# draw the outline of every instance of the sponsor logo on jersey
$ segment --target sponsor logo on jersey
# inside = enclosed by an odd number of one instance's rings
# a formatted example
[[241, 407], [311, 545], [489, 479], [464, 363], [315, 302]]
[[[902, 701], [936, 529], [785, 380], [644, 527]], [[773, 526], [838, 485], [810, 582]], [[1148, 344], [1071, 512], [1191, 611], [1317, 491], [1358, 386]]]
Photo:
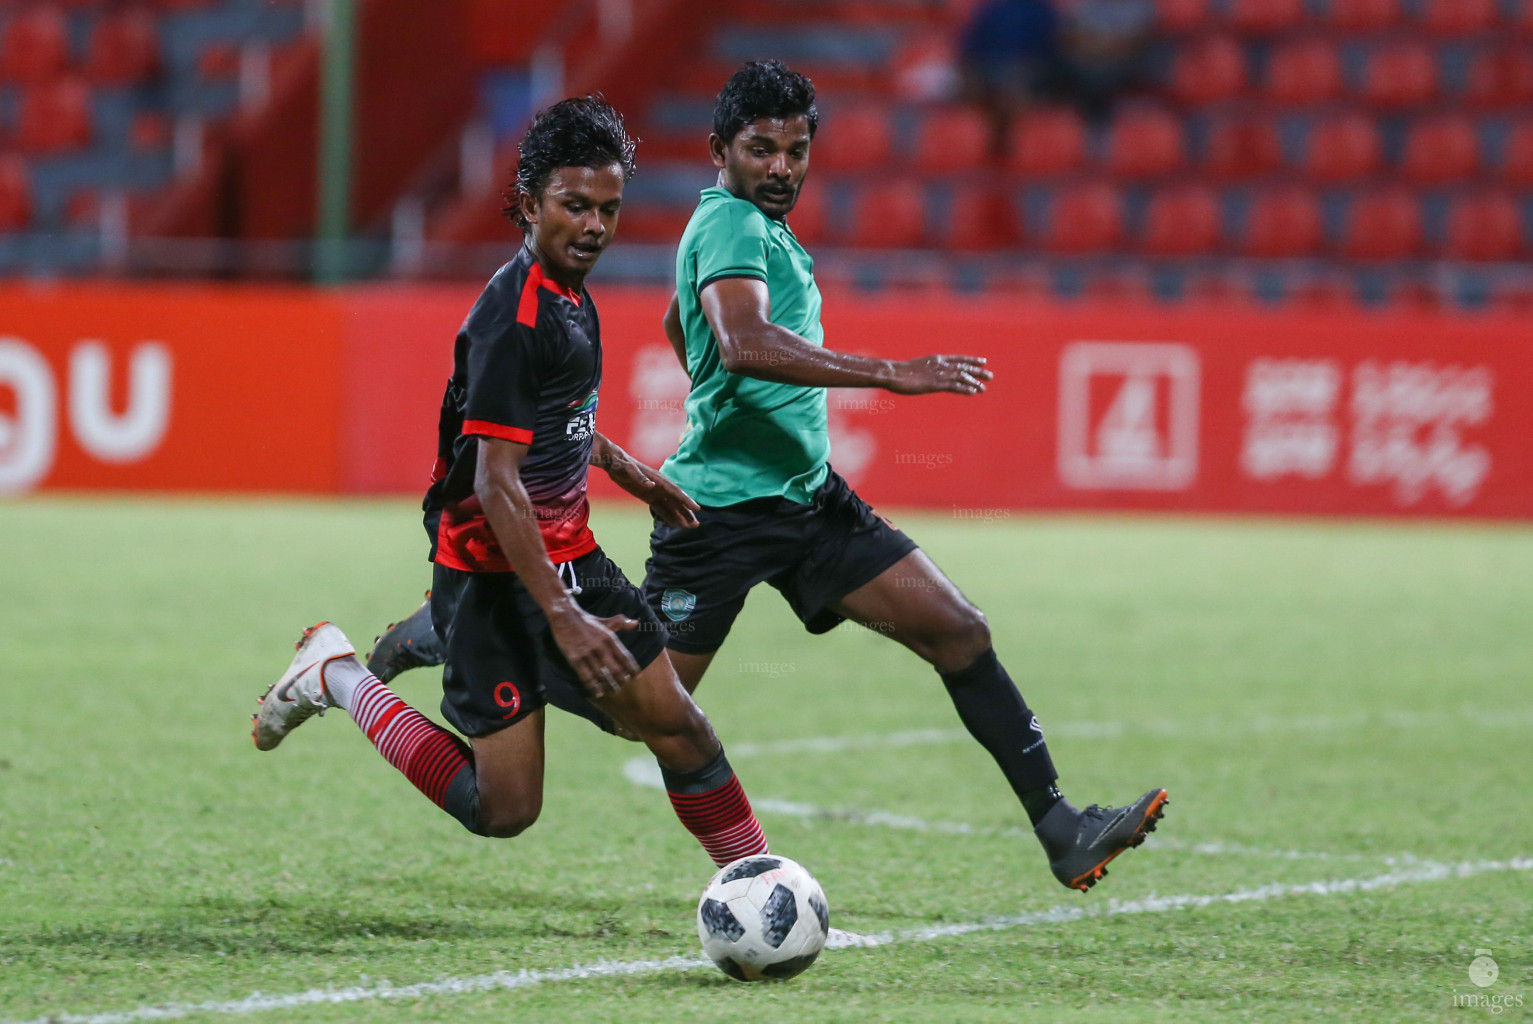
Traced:
[[697, 599], [695, 595], [682, 589], [672, 588], [663, 592], [661, 603], [661, 610], [672, 621], [679, 622], [687, 618], [695, 609]]
[[573, 414], [566, 426], [566, 439], [570, 441], [584, 441], [595, 434], [595, 414], [598, 403], [598, 391], [593, 389], [583, 401], [569, 403]]

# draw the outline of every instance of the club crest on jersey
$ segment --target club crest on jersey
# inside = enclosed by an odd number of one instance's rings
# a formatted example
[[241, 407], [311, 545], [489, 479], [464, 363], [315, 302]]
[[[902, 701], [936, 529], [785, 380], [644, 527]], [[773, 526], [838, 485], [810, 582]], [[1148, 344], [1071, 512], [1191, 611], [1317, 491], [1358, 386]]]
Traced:
[[695, 609], [697, 599], [696, 595], [681, 589], [674, 588], [664, 591], [661, 601], [661, 610], [671, 621], [680, 622], [687, 618]]
[[573, 414], [566, 426], [566, 439], [570, 441], [582, 441], [592, 436], [595, 431], [594, 421], [598, 402], [598, 392], [594, 390], [582, 401], [569, 403]]

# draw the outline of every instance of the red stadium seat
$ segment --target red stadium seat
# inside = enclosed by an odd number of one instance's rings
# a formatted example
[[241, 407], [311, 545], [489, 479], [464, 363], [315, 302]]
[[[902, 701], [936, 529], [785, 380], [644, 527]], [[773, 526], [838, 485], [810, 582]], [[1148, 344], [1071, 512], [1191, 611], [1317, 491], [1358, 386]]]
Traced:
[[61, 12], [55, 8], [39, 6], [12, 14], [5, 24], [3, 37], [0, 41], [0, 79], [25, 84], [42, 82], [63, 73], [69, 58], [67, 25]]
[[1435, 100], [1438, 88], [1437, 65], [1434, 50], [1426, 44], [1417, 42], [1401, 42], [1379, 47], [1369, 56], [1365, 70], [1362, 92], [1364, 98], [1375, 107], [1393, 109], [1421, 106]]
[[1247, 67], [1244, 53], [1239, 43], [1231, 36], [1217, 34], [1178, 48], [1173, 61], [1170, 90], [1175, 98], [1189, 105], [1203, 105], [1232, 99], [1244, 94], [1247, 86]]
[[81, 79], [67, 78], [29, 87], [22, 96], [15, 141], [22, 150], [35, 153], [54, 153], [87, 146], [91, 139], [91, 121], [90, 90]]
[[1533, 36], [1533, 0], [1522, 0], [1517, 8], [1515, 17], [1516, 25], [1524, 35]]
[[91, 32], [84, 70], [88, 79], [97, 84], [119, 85], [142, 81], [151, 77], [157, 69], [159, 61], [159, 37], [154, 21], [141, 10], [129, 10], [119, 15], [102, 17]]
[[1315, 181], [1326, 183], [1348, 182], [1371, 176], [1379, 170], [1382, 157], [1382, 143], [1376, 123], [1368, 116], [1356, 112], [1335, 115], [1315, 122], [1310, 127], [1303, 166], [1304, 173]]
[[[816, 182], [801, 191], [793, 210], [788, 217], [787, 221], [796, 238], [803, 244], [810, 245], [825, 240], [828, 226], [827, 221], [826, 190], [821, 183]], [[679, 234], [672, 237], [679, 239]]]
[[1087, 277], [1079, 298], [1089, 303], [1145, 303], [1153, 301], [1154, 295], [1148, 275], [1142, 269], [1128, 268], [1113, 270], [1100, 270], [1090, 273]]
[[944, 174], [981, 169], [987, 164], [991, 150], [992, 134], [990, 123], [982, 113], [969, 107], [947, 107], [931, 113], [923, 119], [916, 149], [916, 168], [923, 174]]
[[684, 230], [690, 218], [691, 211], [681, 207], [658, 205], [650, 203], [635, 202], [624, 204], [619, 220], [617, 237], [625, 242], [641, 242], [674, 244]]
[[1183, 127], [1180, 118], [1167, 111], [1154, 108], [1128, 109], [1117, 116], [1112, 124], [1106, 160], [1107, 169], [1115, 178], [1136, 179], [1163, 177], [1181, 170], [1186, 162]]
[[1443, 36], [1460, 36], [1488, 31], [1496, 28], [1498, 17], [1497, 0], [1422, 0], [1421, 23], [1430, 33]]
[[1214, 179], [1231, 181], [1255, 178], [1276, 171], [1282, 163], [1281, 144], [1277, 129], [1272, 121], [1253, 117], [1232, 117], [1210, 124], [1207, 140], [1203, 171]]
[[1187, 277], [1182, 291], [1184, 301], [1198, 304], [1209, 303], [1222, 306], [1249, 304], [1253, 297], [1249, 282], [1245, 273], [1241, 271], [1220, 270], [1211, 272], [1192, 272]]
[[953, 195], [942, 235], [947, 248], [957, 251], [992, 251], [1017, 246], [1021, 236], [1015, 210], [1007, 194], [988, 185], [963, 187]]
[[1406, 139], [1400, 174], [1407, 180], [1424, 185], [1438, 185], [1458, 182], [1474, 176], [1479, 170], [1478, 138], [1474, 122], [1467, 117], [1449, 114], [1427, 118], [1412, 125]]
[[1232, 25], [1241, 33], [1253, 35], [1269, 35], [1286, 31], [1302, 24], [1306, 15], [1304, 0], [1232, 0], [1230, 18]]
[[1342, 245], [1343, 254], [1349, 258], [1361, 260], [1395, 260], [1411, 258], [1419, 254], [1423, 238], [1422, 220], [1418, 201], [1413, 193], [1406, 189], [1390, 189], [1361, 196], [1353, 202], [1348, 213]]
[[1322, 274], [1303, 278], [1289, 284], [1285, 300], [1290, 307], [1310, 311], [1335, 310], [1349, 310], [1355, 308], [1358, 304], [1355, 286], [1348, 276], [1336, 274]]
[[1496, 109], [1521, 108], [1533, 103], [1533, 55], [1520, 47], [1487, 51], [1475, 55], [1469, 64], [1464, 99], [1466, 105], [1476, 109]]
[[1316, 38], [1283, 45], [1274, 50], [1268, 65], [1264, 96], [1272, 102], [1283, 105], [1306, 106], [1332, 102], [1342, 93], [1344, 83], [1341, 57], [1336, 47], [1327, 40]]
[[1161, 256], [1191, 256], [1209, 253], [1219, 249], [1222, 232], [1222, 216], [1218, 198], [1212, 190], [1199, 185], [1185, 185], [1163, 191], [1152, 197], [1146, 210], [1142, 249], [1147, 254]]
[[835, 171], [854, 171], [879, 166], [887, 162], [890, 149], [890, 125], [887, 111], [877, 107], [856, 107], [835, 112], [820, 125], [811, 146], [811, 166], [818, 170]]
[[30, 178], [25, 161], [14, 155], [0, 156], [0, 232], [15, 232], [25, 230], [30, 224], [32, 211]]
[[1508, 133], [1503, 144], [1500, 177], [1508, 184], [1526, 189], [1533, 189], [1533, 121], [1525, 121], [1514, 126]]
[[1008, 166], [1014, 172], [1029, 177], [1045, 177], [1072, 173], [1080, 169], [1086, 159], [1086, 131], [1082, 119], [1074, 111], [1065, 109], [1040, 109], [1018, 118], [1012, 125]]
[[881, 249], [919, 247], [924, 242], [926, 201], [922, 188], [916, 182], [905, 180], [884, 182], [867, 186], [860, 190], [854, 204], [854, 221], [851, 243], [854, 247]]
[[1294, 186], [1281, 186], [1255, 196], [1248, 213], [1242, 249], [1247, 255], [1272, 258], [1293, 258], [1309, 256], [1318, 251], [1323, 241], [1322, 219], [1319, 204], [1313, 193]]
[[1157, 27], [1163, 32], [1174, 33], [1194, 31], [1205, 27], [1211, 19], [1207, 0], [1156, 0]]
[[1401, 19], [1400, 0], [1329, 0], [1327, 16], [1329, 27], [1350, 32], [1364, 32], [1390, 28], [1398, 24]]
[[1121, 197], [1117, 190], [1106, 184], [1092, 183], [1064, 186], [1055, 195], [1044, 238], [1044, 246], [1048, 251], [1061, 254], [1079, 254], [1108, 252], [1117, 249], [1121, 243], [1123, 231]]
[[1512, 196], [1500, 193], [1487, 193], [1460, 198], [1449, 209], [1445, 254], [1448, 258], [1477, 262], [1509, 261], [1517, 257], [1522, 249], [1522, 226], [1518, 205]]

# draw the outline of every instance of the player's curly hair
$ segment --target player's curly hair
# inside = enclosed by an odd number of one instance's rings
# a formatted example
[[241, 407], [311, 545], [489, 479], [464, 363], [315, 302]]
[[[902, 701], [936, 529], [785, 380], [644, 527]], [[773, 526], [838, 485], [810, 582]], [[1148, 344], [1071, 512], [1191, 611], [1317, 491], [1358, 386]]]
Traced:
[[787, 118], [802, 116], [807, 118], [811, 139], [817, 129], [818, 113], [815, 103], [815, 90], [811, 80], [776, 60], [760, 60], [746, 63], [730, 77], [718, 95], [714, 109], [714, 132], [726, 143], [730, 143], [745, 125], [762, 118]]
[[514, 179], [505, 194], [504, 215], [525, 230], [528, 226], [520, 211], [520, 196], [525, 193], [539, 200], [553, 173], [561, 167], [602, 168], [616, 163], [621, 166], [625, 181], [634, 174], [636, 141], [629, 136], [622, 116], [599, 92], [588, 96], [563, 99], [537, 113], [518, 147], [518, 160]]

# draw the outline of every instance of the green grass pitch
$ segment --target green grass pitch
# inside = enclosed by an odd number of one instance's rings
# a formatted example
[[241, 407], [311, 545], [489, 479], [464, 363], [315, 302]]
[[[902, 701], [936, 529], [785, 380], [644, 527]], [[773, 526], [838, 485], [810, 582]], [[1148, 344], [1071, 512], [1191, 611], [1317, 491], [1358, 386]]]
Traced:
[[[1162, 829], [1085, 897], [1055, 884], [997, 770], [963, 735], [937, 678], [910, 654], [864, 629], [807, 637], [768, 587], [756, 592], [700, 693], [777, 850], [807, 864], [825, 886], [835, 927], [890, 941], [874, 948], [832, 950], [795, 982], [745, 987], [695, 963], [694, 901], [713, 869], [657, 792], [624, 775], [640, 749], [554, 713], [545, 810], [539, 825], [516, 841], [475, 839], [418, 795], [339, 712], [311, 721], [274, 753], [256, 753], [247, 734], [255, 697], [284, 668], [301, 627], [329, 617], [361, 644], [415, 603], [430, 577], [412, 503], [31, 499], [0, 505], [0, 1021], [268, 1020], [273, 1021], [1146, 1021], [1515, 1020], [1533, 1017], [1533, 753], [1533, 531], [1525, 526], [1021, 516], [986, 523], [912, 514], [897, 517], [989, 616], [999, 652], [1047, 730], [1065, 790], [1077, 802], [1121, 802], [1156, 784], [1173, 795]], [[610, 554], [640, 575], [648, 527], [636, 508], [599, 506], [593, 523]], [[400, 694], [435, 717], [438, 675], [423, 670], [398, 681]], [[1478, 949], [1490, 949], [1501, 975], [1483, 989], [1466, 972]]]

